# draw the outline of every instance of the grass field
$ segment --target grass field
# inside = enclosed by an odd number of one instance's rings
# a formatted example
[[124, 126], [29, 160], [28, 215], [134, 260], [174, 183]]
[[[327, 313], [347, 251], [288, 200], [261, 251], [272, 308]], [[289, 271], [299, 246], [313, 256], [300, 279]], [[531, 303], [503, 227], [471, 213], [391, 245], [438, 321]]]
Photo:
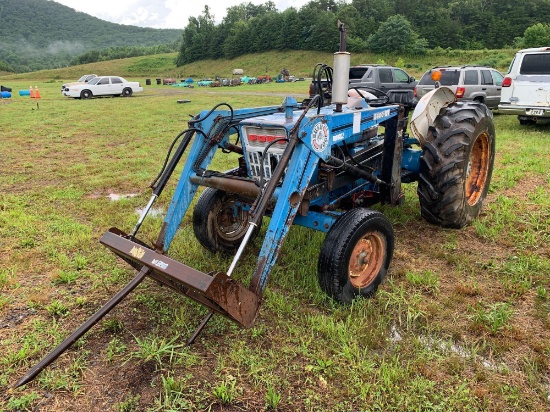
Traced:
[[[5, 83], [14, 80], [23, 80], [60, 82], [63, 80], [78, 79], [82, 74], [95, 73], [99, 75], [116, 75], [128, 77], [147, 77], [158, 78], [165, 77], [184, 78], [191, 77], [197, 80], [201, 78], [231, 77], [233, 68], [242, 68], [247, 76], [258, 76], [268, 74], [275, 79], [283, 67], [288, 68], [295, 77], [311, 77], [315, 65], [319, 62], [333, 64], [333, 54], [309, 51], [272, 51], [268, 52], [241, 56], [234, 59], [201, 60], [181, 67], [175, 67], [176, 53], [154, 55], [100, 62], [51, 70], [44, 70], [31, 73], [13, 74], [0, 77], [1, 81]], [[491, 66], [505, 73], [516, 52], [512, 49], [492, 50], [464, 50], [436, 49], [423, 56], [401, 56], [393, 54], [355, 53], [351, 56], [351, 65], [382, 63], [395, 65], [403, 68], [411, 75], [419, 79], [425, 71], [435, 66], [470, 64]]]
[[[68, 99], [59, 94], [61, 82], [50, 75], [40, 78], [9, 77], [9, 85], [15, 91], [39, 84], [41, 100], [18, 96], [0, 101], [0, 410], [79, 411], [263, 411], [549, 411], [550, 405], [550, 124], [521, 127], [514, 116], [495, 115], [497, 151], [491, 189], [480, 219], [462, 230], [440, 229], [421, 219], [415, 185], [405, 185], [406, 203], [399, 208], [380, 207], [393, 222], [397, 245], [388, 277], [374, 298], [343, 307], [330, 302], [317, 286], [317, 257], [324, 235], [293, 226], [272, 273], [255, 328], [245, 330], [218, 316], [213, 318], [193, 347], [183, 345], [207, 311], [148, 279], [81, 340], [29, 384], [13, 391], [10, 386], [131, 279], [133, 271], [97, 242], [111, 225], [130, 232], [150, 196], [149, 185], [160, 169], [173, 138], [186, 127], [188, 117], [224, 101], [235, 107], [279, 104], [287, 93], [304, 98], [307, 83], [248, 85], [231, 88], [185, 89], [154, 85], [130, 98]], [[190, 214], [186, 215], [169, 255], [201, 271], [227, 270], [232, 258], [208, 253], [194, 239]], [[156, 205], [161, 216], [146, 219], [139, 236], [148, 243], [156, 239], [176, 178]], [[238, 266], [235, 277], [246, 282], [254, 267], [262, 236], [258, 236]], [[186, 104], [177, 104], [178, 99], [192, 100]]]

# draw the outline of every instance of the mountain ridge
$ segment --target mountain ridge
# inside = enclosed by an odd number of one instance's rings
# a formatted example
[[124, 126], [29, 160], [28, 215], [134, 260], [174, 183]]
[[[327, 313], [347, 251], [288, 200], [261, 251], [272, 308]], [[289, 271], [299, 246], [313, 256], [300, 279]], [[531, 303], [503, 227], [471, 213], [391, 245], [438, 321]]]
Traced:
[[177, 29], [165, 29], [145, 28], [108, 22], [50, 0], [0, 0], [0, 61], [5, 62], [17, 72], [24, 72], [68, 66], [69, 61], [79, 55], [88, 51], [123, 46], [154, 46], [164, 44], [175, 44], [180, 40], [182, 31]]

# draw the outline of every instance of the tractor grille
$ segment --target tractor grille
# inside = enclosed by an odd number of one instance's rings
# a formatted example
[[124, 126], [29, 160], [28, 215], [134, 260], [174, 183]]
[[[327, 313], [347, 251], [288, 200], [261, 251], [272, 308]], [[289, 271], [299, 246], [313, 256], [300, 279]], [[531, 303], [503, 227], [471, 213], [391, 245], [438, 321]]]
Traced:
[[[284, 140], [277, 140], [287, 138], [286, 130], [282, 128], [265, 129], [254, 127], [244, 127], [243, 140], [246, 150], [246, 158], [250, 175], [254, 180], [259, 181], [263, 175], [264, 182], [270, 179], [275, 168], [279, 162], [286, 147], [287, 142]], [[269, 144], [271, 144], [263, 159], [264, 151]]]

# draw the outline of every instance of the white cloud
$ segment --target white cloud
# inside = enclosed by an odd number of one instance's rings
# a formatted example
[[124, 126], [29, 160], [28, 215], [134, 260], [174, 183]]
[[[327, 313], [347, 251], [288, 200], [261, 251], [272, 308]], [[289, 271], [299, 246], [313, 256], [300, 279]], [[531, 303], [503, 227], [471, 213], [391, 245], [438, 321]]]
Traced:
[[[107, 21], [124, 24], [145, 27], [182, 29], [187, 25], [189, 17], [196, 17], [203, 13], [204, 5], [208, 5], [217, 22], [221, 21], [226, 14], [227, 8], [244, 3], [263, 4], [268, 0], [201, 0], [197, 1], [187, 0], [166, 0], [162, 1], [154, 0], [96, 0], [92, 2], [87, 0], [54, 0], [56, 2]], [[292, 7], [299, 8], [308, 2], [307, 0], [276, 0], [275, 3], [279, 11]]]

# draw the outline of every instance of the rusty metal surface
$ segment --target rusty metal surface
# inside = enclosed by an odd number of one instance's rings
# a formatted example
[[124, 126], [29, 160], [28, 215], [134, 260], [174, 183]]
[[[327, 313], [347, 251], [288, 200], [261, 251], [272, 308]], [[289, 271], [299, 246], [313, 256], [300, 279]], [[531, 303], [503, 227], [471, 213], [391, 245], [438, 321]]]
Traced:
[[112, 228], [103, 235], [100, 242], [116, 254], [137, 264], [149, 268], [148, 276], [202, 304], [214, 311], [223, 315], [245, 327], [252, 327], [260, 305], [260, 297], [255, 294], [239, 282], [221, 272], [213, 273], [204, 273], [138, 244], [127, 238], [123, 232], [115, 228]]
[[232, 193], [251, 198], [256, 198], [260, 190], [260, 188], [253, 182], [249, 180], [241, 179], [230, 177], [224, 177], [216, 176], [208, 177], [192, 176], [190, 179], [191, 183], [216, 189], [219, 189], [229, 193]]
[[482, 197], [484, 190], [487, 184], [487, 179], [489, 174], [491, 146], [490, 139], [488, 133], [482, 133], [477, 136], [471, 147], [472, 147], [468, 164], [469, 164], [469, 170], [466, 177], [465, 188], [466, 200], [470, 206], [476, 205]]
[[148, 267], [155, 271], [171, 277], [184, 283], [193, 288], [204, 292], [208, 287], [211, 281], [211, 277], [204, 273], [183, 264], [164, 255], [162, 255], [150, 249], [145, 248], [138, 244], [120, 235], [121, 231], [117, 229], [115, 233], [114, 229], [110, 229], [100, 238], [100, 243], [104, 245], [117, 254]]
[[376, 232], [370, 232], [358, 241], [353, 250], [350, 257], [348, 271], [350, 281], [353, 286], [357, 288], [364, 288], [370, 285], [376, 278], [382, 266], [384, 259], [384, 248], [385, 243], [380, 233]]
[[228, 317], [236, 321], [246, 328], [251, 327], [254, 323], [261, 301], [260, 297], [245, 287], [239, 282], [226, 275], [225, 273], [219, 272], [213, 276], [212, 281], [205, 295], [217, 303], [227, 313]]

